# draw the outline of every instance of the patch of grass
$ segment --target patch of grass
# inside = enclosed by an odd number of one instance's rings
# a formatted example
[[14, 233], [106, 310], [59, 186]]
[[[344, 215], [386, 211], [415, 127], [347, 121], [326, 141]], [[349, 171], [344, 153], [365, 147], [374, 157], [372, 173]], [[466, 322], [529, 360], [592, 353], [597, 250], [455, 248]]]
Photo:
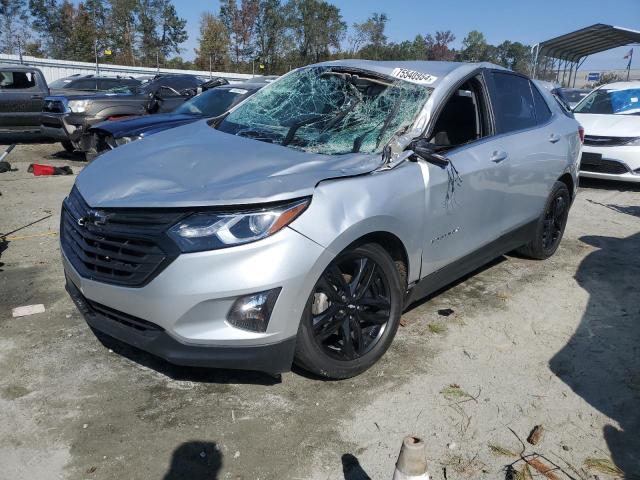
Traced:
[[440, 391], [443, 396], [449, 400], [456, 401], [463, 399], [472, 399], [473, 396], [461, 389], [459, 385], [455, 384], [451, 384]]
[[488, 446], [491, 452], [495, 455], [499, 455], [509, 457], [518, 457], [518, 454], [503, 447], [499, 445], [493, 444], [488, 444]]
[[595, 470], [603, 474], [610, 475], [623, 475], [623, 472], [615, 465], [611, 459], [607, 458], [587, 458], [584, 463], [585, 466], [590, 469]]
[[428, 323], [428, 328], [431, 333], [437, 334], [441, 334], [446, 332], [446, 328], [444, 325], [437, 323], [430, 323], [429, 325]]
[[533, 480], [533, 476], [530, 469], [528, 464], [525, 463], [522, 469], [518, 471], [517, 472], [515, 476], [514, 480]]

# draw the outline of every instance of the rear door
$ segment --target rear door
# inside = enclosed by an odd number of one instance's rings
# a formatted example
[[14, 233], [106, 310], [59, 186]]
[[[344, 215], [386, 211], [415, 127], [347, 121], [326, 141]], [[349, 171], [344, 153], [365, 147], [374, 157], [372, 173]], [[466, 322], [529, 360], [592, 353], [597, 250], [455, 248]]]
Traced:
[[31, 71], [4, 69], [0, 72], [0, 129], [18, 130], [37, 129], [40, 123], [40, 114], [44, 97], [45, 86], [39, 84], [40, 78], [36, 71]]
[[554, 116], [539, 90], [527, 77], [511, 72], [496, 70], [491, 72], [490, 90], [498, 137], [507, 156], [505, 163], [509, 163], [509, 177], [506, 187], [506, 209], [504, 217], [504, 230], [511, 231], [536, 220], [543, 209], [552, 184], [562, 174], [562, 165], [566, 164], [566, 156], [569, 148], [565, 137], [555, 127]]

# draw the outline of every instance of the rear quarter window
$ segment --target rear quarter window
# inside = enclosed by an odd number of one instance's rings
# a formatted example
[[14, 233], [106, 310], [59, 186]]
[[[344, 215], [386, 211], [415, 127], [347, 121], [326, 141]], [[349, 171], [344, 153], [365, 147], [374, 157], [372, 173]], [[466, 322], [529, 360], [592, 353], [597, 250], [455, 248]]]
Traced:
[[36, 82], [35, 73], [22, 71], [2, 71], [0, 74], [0, 90], [17, 90], [30, 89], [36, 87]]
[[496, 120], [498, 133], [507, 133], [522, 130], [533, 127], [537, 125], [536, 114], [536, 110], [531, 89], [529, 79], [514, 74], [499, 72], [493, 72], [493, 82], [492, 103]]
[[538, 124], [543, 124], [549, 121], [552, 115], [552, 113], [545, 99], [537, 87], [531, 82], [531, 89], [533, 94], [535, 109], [536, 117]]

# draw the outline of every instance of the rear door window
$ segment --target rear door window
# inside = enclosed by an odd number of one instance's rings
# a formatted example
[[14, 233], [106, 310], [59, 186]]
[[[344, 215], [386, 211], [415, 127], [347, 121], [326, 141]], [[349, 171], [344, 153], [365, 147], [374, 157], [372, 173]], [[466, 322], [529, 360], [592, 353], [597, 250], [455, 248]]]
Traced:
[[0, 90], [22, 90], [34, 88], [36, 87], [36, 81], [34, 72], [16, 71], [2, 71], [0, 74]]
[[533, 93], [535, 108], [536, 117], [538, 124], [543, 124], [547, 122], [551, 118], [552, 114], [546, 101], [541, 93], [537, 87], [533, 84], [531, 84], [531, 89]]
[[499, 133], [508, 133], [526, 129], [536, 126], [537, 124], [534, 102], [529, 80], [525, 77], [510, 73], [494, 71], [492, 75], [493, 79], [492, 102], [497, 125], [497, 129]]
[[66, 88], [81, 90], [96, 90], [96, 79], [83, 79], [79, 80], [75, 80], [67, 84]]

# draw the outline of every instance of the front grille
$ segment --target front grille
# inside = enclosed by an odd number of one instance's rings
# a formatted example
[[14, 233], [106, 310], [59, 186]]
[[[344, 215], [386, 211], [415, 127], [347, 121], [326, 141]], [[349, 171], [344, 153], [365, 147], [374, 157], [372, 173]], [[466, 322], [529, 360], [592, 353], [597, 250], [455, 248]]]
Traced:
[[619, 146], [624, 145], [632, 141], [638, 137], [613, 137], [603, 136], [585, 135], [584, 144], [590, 146]]
[[179, 220], [185, 214], [178, 212], [163, 212], [158, 210], [112, 209], [97, 210], [89, 207], [75, 187], [64, 202], [61, 219], [61, 244], [65, 254], [79, 274], [85, 278], [105, 283], [133, 287], [140, 287], [146, 284], [176, 258], [179, 252], [176, 246], [164, 233], [168, 228]]
[[628, 173], [629, 169], [623, 164], [614, 160], [603, 159], [600, 154], [593, 154], [585, 152], [583, 153], [580, 165], [580, 170], [587, 172], [611, 174], [621, 174]]
[[43, 107], [43, 112], [56, 113], [65, 113], [65, 107], [63, 102], [59, 100], [45, 100]]

